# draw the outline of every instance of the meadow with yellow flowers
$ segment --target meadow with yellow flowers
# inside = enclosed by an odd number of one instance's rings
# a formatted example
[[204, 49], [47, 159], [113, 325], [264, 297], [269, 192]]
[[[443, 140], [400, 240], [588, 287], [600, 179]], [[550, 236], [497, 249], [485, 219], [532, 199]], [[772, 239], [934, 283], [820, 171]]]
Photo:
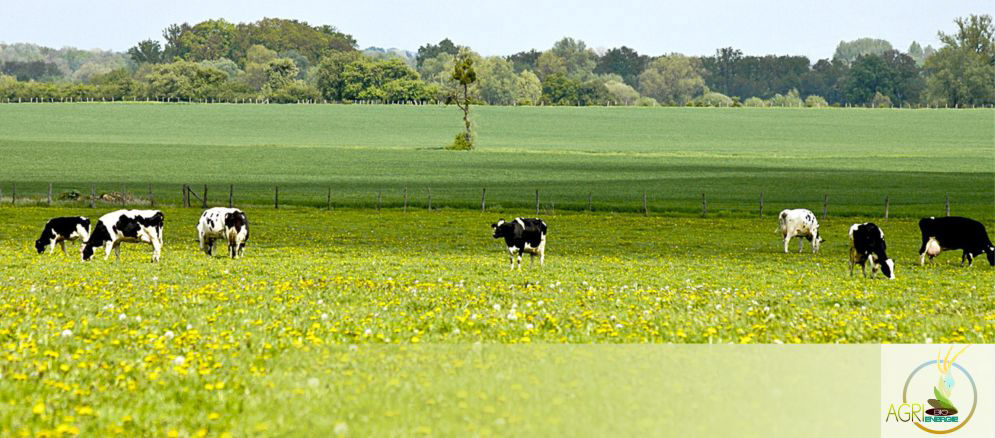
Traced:
[[[534, 382], [502, 382], [502, 369], [530, 369], [536, 380], [547, 382], [563, 378], [553, 366], [528, 367], [557, 344], [991, 342], [995, 339], [995, 312], [991, 305], [995, 272], [981, 257], [972, 268], [961, 267], [959, 253], [945, 253], [924, 268], [918, 265], [919, 232], [914, 219], [876, 220], [887, 233], [889, 255], [896, 260], [897, 280], [848, 275], [846, 230], [861, 218], [826, 218], [821, 221], [826, 240], [821, 251], [783, 254], [775, 218], [687, 218], [598, 213], [560, 213], [543, 216], [549, 226], [546, 265], [510, 272], [503, 243], [491, 238], [490, 222], [515, 215], [451, 210], [427, 212], [248, 208], [251, 234], [244, 259], [210, 257], [198, 251], [195, 226], [200, 210], [167, 208], [163, 257], [160, 264], [149, 264], [150, 247], [123, 245], [121, 260], [80, 262], [78, 244], [69, 245], [69, 256], [35, 253], [32, 242], [49, 216], [76, 214], [98, 217], [89, 209], [6, 207], [0, 211], [0, 435], [157, 435], [174, 436], [279, 435], [319, 430], [340, 434], [498, 434], [510, 424], [530, 427], [515, 432], [564, 433], [596, 422], [565, 421], [552, 400], [544, 399]], [[518, 350], [491, 361], [480, 359], [480, 348], [515, 349], [510, 344], [543, 344], [547, 349]], [[468, 369], [494, 377], [484, 382], [468, 378]]]

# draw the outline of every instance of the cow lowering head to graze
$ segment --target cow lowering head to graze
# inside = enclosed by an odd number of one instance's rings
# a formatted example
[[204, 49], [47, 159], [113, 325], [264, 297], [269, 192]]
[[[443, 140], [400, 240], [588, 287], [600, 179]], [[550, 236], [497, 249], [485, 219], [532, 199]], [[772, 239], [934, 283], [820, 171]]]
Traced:
[[47, 246], [51, 246], [51, 253], [54, 253], [55, 247], [58, 243], [64, 255], [66, 253], [65, 244], [65, 240], [73, 241], [80, 239], [85, 242], [89, 236], [89, 231], [91, 223], [89, 219], [85, 217], [58, 217], [49, 220], [46, 224], [40, 236], [35, 243], [35, 247], [39, 254], [42, 254]]
[[884, 232], [875, 223], [865, 223], [861, 224], [853, 224], [849, 230], [850, 248], [850, 274], [852, 278], [854, 265], [859, 263], [866, 278], [866, 262], [870, 262], [872, 268], [871, 277], [873, 278], [879, 266], [883, 275], [890, 279], [895, 279], [894, 262], [886, 255], [886, 244], [884, 238]]
[[91, 235], [86, 241], [82, 250], [82, 259], [86, 261], [91, 259], [96, 249], [103, 246], [105, 250], [105, 260], [109, 258], [112, 249], [120, 260], [120, 250], [119, 246], [122, 242], [141, 243], [151, 244], [153, 248], [152, 262], [157, 262], [160, 258], [163, 241], [164, 214], [157, 210], [118, 210], [104, 215], [98, 220]]
[[803, 251], [803, 245], [802, 238], [807, 239], [811, 244], [813, 253], [818, 251], [821, 243], [825, 241], [819, 233], [819, 225], [814, 213], [806, 209], [787, 209], [780, 212], [779, 217], [779, 227], [778, 231], [781, 233], [784, 243], [784, 252], [788, 254], [788, 247], [791, 239], [795, 237], [799, 237], [799, 252]]
[[544, 265], [544, 254], [546, 241], [547, 225], [539, 218], [517, 218], [512, 221], [507, 222], [502, 219], [492, 224], [493, 232], [493, 239], [504, 238], [506, 246], [511, 258], [511, 269], [515, 268], [516, 256], [518, 261], [518, 268], [521, 269], [522, 253], [530, 253], [530, 265], [537, 254], [540, 258], [540, 266]]
[[215, 240], [222, 239], [227, 242], [229, 256], [235, 259], [243, 254], [245, 245], [249, 236], [249, 225], [246, 215], [240, 209], [234, 208], [215, 207], [204, 211], [197, 226], [200, 244], [200, 248], [207, 254], [213, 256]]
[[924, 218], [919, 221], [919, 227], [921, 231], [922, 243], [919, 251], [921, 264], [924, 264], [927, 256], [932, 259], [944, 250], [963, 250], [961, 264], [967, 261], [969, 266], [973, 265], [973, 259], [982, 253], [986, 254], [990, 264], [995, 267], [995, 247], [992, 243], [983, 224], [975, 220], [962, 217], [951, 216], [947, 217], [934, 217]]

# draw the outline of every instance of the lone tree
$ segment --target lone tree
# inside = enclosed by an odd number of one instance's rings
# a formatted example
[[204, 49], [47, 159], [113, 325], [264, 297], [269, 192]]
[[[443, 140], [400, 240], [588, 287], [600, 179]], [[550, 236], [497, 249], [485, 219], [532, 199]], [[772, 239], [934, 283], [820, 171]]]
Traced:
[[450, 149], [465, 150], [469, 150], [473, 148], [473, 142], [471, 132], [471, 123], [469, 117], [471, 98], [469, 89], [470, 85], [476, 82], [477, 76], [473, 66], [473, 59], [469, 50], [461, 50], [457, 55], [454, 64], [452, 79], [457, 82], [462, 89], [462, 96], [458, 90], [454, 99], [457, 105], [464, 113], [463, 119], [465, 127], [465, 133], [459, 133]]

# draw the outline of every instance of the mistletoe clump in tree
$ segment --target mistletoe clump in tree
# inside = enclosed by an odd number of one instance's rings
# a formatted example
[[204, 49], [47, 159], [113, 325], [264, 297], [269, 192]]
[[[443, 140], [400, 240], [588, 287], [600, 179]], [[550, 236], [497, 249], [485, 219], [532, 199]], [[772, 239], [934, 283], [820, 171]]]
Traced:
[[463, 111], [463, 120], [465, 127], [465, 131], [458, 134], [449, 149], [456, 150], [469, 150], [473, 149], [473, 140], [469, 115], [471, 100], [470, 86], [477, 81], [477, 75], [473, 66], [473, 58], [468, 50], [461, 50], [457, 55], [454, 64], [452, 79], [457, 82], [458, 86], [454, 96], [454, 100], [459, 108]]

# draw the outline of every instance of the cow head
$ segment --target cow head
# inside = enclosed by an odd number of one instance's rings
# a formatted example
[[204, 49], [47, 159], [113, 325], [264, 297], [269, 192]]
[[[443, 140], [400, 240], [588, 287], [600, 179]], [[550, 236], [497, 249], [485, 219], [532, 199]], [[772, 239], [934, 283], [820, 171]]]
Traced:
[[89, 261], [92, 257], [96, 248], [89, 242], [85, 242], [81, 250], [82, 257], [82, 261]]
[[995, 266], [995, 246], [989, 245], [988, 249], [986, 251], [987, 258], [991, 266]]
[[35, 247], [38, 253], [40, 254], [44, 253], [46, 247], [48, 243], [45, 239], [37, 239], [35, 243]]
[[894, 264], [893, 260], [889, 258], [884, 260], [884, 262], [880, 265], [882, 274], [893, 281], [895, 278], [894, 268]]
[[512, 231], [513, 226], [502, 219], [500, 219], [496, 222], [491, 225], [493, 229], [493, 238], [497, 239], [505, 236]]

